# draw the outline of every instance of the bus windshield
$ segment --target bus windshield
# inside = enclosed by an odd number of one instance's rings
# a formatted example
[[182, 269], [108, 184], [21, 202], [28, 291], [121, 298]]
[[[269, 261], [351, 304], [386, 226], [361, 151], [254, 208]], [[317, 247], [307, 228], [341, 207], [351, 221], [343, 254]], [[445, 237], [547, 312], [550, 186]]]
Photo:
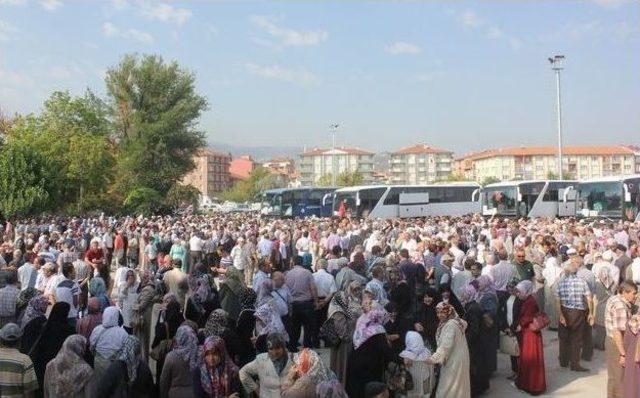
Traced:
[[338, 216], [344, 207], [344, 214], [348, 216], [356, 213], [356, 205], [357, 191], [349, 191], [345, 192], [335, 192], [334, 209], [334, 213]]
[[516, 214], [517, 190], [515, 186], [511, 186], [509, 187], [489, 187], [484, 189], [483, 194], [483, 205], [490, 209], [496, 209], [498, 214]]
[[620, 217], [622, 209], [622, 189], [620, 181], [611, 181], [609, 182], [603, 182], [583, 183], [579, 184], [578, 191], [578, 204], [577, 208], [580, 210], [597, 212], [598, 215], [610, 215]]

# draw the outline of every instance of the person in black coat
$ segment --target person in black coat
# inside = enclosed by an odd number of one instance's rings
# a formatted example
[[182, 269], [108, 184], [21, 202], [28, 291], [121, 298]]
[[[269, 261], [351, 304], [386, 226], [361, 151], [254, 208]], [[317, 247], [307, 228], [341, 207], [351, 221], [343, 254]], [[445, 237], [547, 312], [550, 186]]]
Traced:
[[153, 379], [150, 369], [140, 356], [141, 350], [140, 342], [137, 337], [129, 335], [123, 342], [123, 346], [117, 354], [115, 360], [111, 363], [102, 377], [97, 381], [96, 392], [96, 398], [154, 398], [158, 396], [158, 391]]
[[350, 354], [347, 365], [347, 378], [346, 389], [347, 393], [350, 398], [364, 398], [364, 386], [371, 381], [382, 381], [387, 364], [395, 359], [394, 353], [387, 340], [387, 336], [383, 326], [386, 322], [388, 318], [388, 314], [382, 308], [375, 308], [362, 315], [358, 320], [354, 334], [354, 351]]
[[[29, 354], [33, 362], [36, 375], [40, 386], [44, 386], [44, 376], [47, 363], [56, 357], [67, 337], [75, 334], [75, 330], [69, 323], [67, 318], [70, 310], [70, 305], [65, 302], [58, 302], [52, 308], [46, 323], [42, 327], [40, 334], [31, 348]], [[39, 390], [40, 394], [43, 390]]]
[[[507, 283], [507, 290], [510, 295], [501, 305], [498, 310], [498, 325], [501, 332], [515, 337], [518, 327], [520, 310], [522, 301], [517, 297], [515, 287], [519, 281], [519, 280], [515, 278]], [[514, 381], [518, 373], [518, 357], [514, 356], [510, 356], [512, 375], [508, 378]]]

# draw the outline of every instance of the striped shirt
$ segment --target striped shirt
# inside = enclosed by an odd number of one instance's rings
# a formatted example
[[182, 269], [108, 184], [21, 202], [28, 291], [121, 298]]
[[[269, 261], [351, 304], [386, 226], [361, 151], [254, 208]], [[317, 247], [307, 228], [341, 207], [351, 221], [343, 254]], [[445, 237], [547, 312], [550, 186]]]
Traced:
[[35, 373], [32, 361], [28, 356], [21, 353], [15, 348], [0, 347], [0, 398], [22, 398], [27, 393], [38, 389], [38, 382]]
[[630, 305], [625, 302], [621, 295], [610, 296], [606, 303], [605, 310], [605, 323], [606, 335], [612, 338], [615, 330], [624, 332], [627, 326], [627, 322], [631, 316], [631, 310]]

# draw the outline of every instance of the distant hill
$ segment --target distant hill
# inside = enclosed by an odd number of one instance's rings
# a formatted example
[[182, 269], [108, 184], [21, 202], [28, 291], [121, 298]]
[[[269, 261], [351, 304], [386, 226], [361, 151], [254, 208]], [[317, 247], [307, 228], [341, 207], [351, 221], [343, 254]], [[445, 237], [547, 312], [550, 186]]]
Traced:
[[208, 144], [211, 148], [221, 151], [231, 153], [233, 157], [244, 155], [251, 155], [256, 161], [261, 162], [269, 160], [278, 157], [288, 157], [298, 161], [299, 155], [303, 151], [303, 147], [285, 146], [259, 146], [241, 145], [213, 142], [209, 141]]

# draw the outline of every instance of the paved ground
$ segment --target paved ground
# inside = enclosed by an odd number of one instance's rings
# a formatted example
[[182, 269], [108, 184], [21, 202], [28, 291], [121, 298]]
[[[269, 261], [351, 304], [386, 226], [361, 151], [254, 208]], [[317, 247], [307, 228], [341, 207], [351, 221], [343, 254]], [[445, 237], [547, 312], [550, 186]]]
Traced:
[[[585, 362], [581, 365], [590, 369], [588, 373], [573, 372], [565, 368], [560, 367], [557, 359], [558, 347], [557, 332], [545, 330], [543, 336], [547, 383], [547, 392], [539, 397], [586, 398], [606, 398], [606, 368], [604, 352], [595, 350], [594, 357], [591, 362]], [[510, 374], [510, 362], [509, 357], [503, 354], [498, 354], [498, 370], [491, 381], [490, 391], [483, 397], [498, 397], [502, 398], [531, 397], [530, 395], [515, 388], [507, 378]], [[327, 364], [329, 360], [329, 349], [320, 349], [319, 352]]]

